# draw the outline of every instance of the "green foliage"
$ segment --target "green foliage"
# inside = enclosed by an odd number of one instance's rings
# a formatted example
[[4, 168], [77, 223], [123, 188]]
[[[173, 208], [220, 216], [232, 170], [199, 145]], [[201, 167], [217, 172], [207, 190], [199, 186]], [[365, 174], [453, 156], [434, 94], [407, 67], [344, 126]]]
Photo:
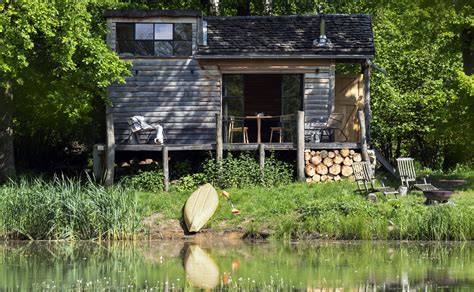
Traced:
[[260, 169], [258, 161], [247, 153], [243, 153], [238, 157], [233, 157], [231, 153], [228, 154], [219, 165], [214, 159], [209, 159], [204, 166], [204, 171], [207, 181], [221, 188], [258, 186], [273, 186], [287, 184], [292, 181], [292, 170], [289, 165], [276, 159], [273, 155], [265, 160], [265, 166], [263, 170]]
[[193, 190], [197, 189], [199, 186], [204, 184], [207, 182], [206, 177], [206, 175], [202, 173], [193, 173], [195, 174], [190, 174], [182, 176], [182, 177], [175, 182], [173, 183], [172, 187], [174, 191], [181, 192], [186, 191]]
[[140, 226], [141, 212], [134, 194], [116, 187], [106, 188], [90, 182], [82, 183], [78, 180], [61, 177], [54, 177], [50, 182], [39, 178], [31, 180], [21, 179], [17, 182], [12, 182], [0, 187], [0, 227], [3, 235], [17, 239], [66, 239], [70, 240], [83, 239], [131, 239], [136, 236]]
[[121, 181], [121, 185], [128, 189], [140, 191], [155, 192], [159, 192], [163, 191], [164, 187], [163, 178], [164, 180], [164, 175], [161, 169], [155, 166], [155, 169], [143, 171], [141, 169], [136, 175], [128, 176], [124, 177]]

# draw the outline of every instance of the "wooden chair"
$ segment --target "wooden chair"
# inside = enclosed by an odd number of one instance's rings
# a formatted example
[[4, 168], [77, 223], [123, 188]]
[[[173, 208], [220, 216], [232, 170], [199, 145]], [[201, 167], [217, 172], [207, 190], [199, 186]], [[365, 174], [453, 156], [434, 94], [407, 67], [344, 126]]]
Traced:
[[349, 138], [345, 135], [343, 123], [344, 119], [344, 114], [340, 113], [333, 113], [328, 117], [327, 121], [323, 121], [323, 117], [317, 119], [313, 119], [312, 121], [305, 123], [305, 141], [316, 143], [322, 142], [327, 137], [327, 141], [331, 142], [333, 135], [336, 130], [339, 130], [344, 137], [346, 142]]
[[344, 141], [348, 141], [348, 138], [345, 134], [343, 125], [344, 121], [344, 114], [342, 113], [332, 113], [329, 117], [327, 122], [321, 133], [321, 139], [322, 141], [324, 136], [328, 136], [327, 137], [330, 142], [332, 136], [336, 130], [339, 130], [342, 135], [343, 135], [345, 139]]
[[235, 117], [230, 117], [229, 121], [228, 134], [228, 139], [229, 143], [233, 143], [233, 138], [235, 133], [242, 133], [243, 144], [244, 143], [249, 143], [248, 134], [248, 127], [243, 126], [241, 127], [236, 127], [236, 124]]
[[358, 191], [367, 195], [371, 192], [380, 192], [385, 195], [392, 194], [398, 195], [398, 191], [395, 189], [390, 187], [386, 187], [383, 181], [380, 181], [382, 187], [375, 187], [376, 180], [373, 174], [371, 167], [369, 163], [365, 161], [361, 162], [353, 162], [352, 167], [354, 176], [358, 187]]
[[270, 127], [271, 132], [270, 133], [270, 143], [274, 142], [273, 141], [273, 133], [276, 132], [278, 133], [279, 137], [279, 143], [282, 143], [283, 141], [283, 133], [285, 132], [289, 132], [291, 137], [291, 141], [293, 141], [292, 130], [284, 127]]
[[[426, 181], [426, 177], [423, 177], [423, 183], [417, 183], [415, 178], [417, 178], [414, 165], [414, 158], [397, 158], [397, 162], [398, 170], [401, 181], [402, 186], [406, 186], [407, 188], [414, 187], [422, 191], [438, 190], [439, 189]], [[410, 186], [410, 182], [413, 182], [412, 186]]]

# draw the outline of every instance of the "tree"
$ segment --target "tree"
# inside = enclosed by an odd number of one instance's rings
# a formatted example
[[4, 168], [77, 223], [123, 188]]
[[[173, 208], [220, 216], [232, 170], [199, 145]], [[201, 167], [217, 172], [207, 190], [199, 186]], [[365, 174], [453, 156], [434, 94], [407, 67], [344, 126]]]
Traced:
[[105, 25], [102, 20], [97, 18], [97, 11], [114, 2], [107, 3], [99, 0], [71, 1], [44, 1], [38, 0], [18, 1], [6, 0], [0, 7], [0, 78], [1, 96], [0, 107], [1, 111], [0, 138], [0, 181], [15, 174], [13, 152], [13, 128], [44, 132], [65, 130], [77, 125], [90, 111], [93, 98], [98, 96], [104, 98], [106, 88], [113, 82], [123, 82], [123, 78], [128, 72], [128, 64], [120, 60], [104, 43]]

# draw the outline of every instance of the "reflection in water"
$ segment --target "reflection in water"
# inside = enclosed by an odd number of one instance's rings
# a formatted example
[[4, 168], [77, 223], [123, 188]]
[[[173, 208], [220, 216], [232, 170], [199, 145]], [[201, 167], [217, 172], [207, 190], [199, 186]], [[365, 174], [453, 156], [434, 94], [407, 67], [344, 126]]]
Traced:
[[185, 254], [184, 263], [184, 267], [189, 281], [192, 285], [194, 287], [206, 289], [211, 289], [216, 287], [219, 283], [219, 268], [210, 256], [203, 250], [197, 245], [191, 244], [193, 245], [187, 245], [187, 249]]
[[418, 243], [380, 242], [322, 242], [287, 244], [277, 243], [257, 243], [215, 242], [198, 245], [182, 242], [161, 242], [100, 244], [91, 242], [72, 245], [64, 243], [3, 243], [0, 247], [0, 290], [42, 290], [46, 289], [69, 290], [74, 289], [141, 290], [153, 288], [160, 290], [176, 290], [224, 288], [247, 290], [330, 289], [359, 290], [369, 289], [380, 290], [406, 290], [441, 289], [474, 290], [474, 243]]

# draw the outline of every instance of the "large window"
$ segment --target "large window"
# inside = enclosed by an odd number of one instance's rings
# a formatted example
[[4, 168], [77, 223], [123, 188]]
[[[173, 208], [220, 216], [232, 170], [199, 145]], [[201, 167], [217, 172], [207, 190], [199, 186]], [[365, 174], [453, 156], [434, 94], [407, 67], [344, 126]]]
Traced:
[[127, 56], [146, 56], [169, 57], [184, 57], [192, 55], [192, 24], [188, 23], [116, 23], [117, 51], [120, 55]]

